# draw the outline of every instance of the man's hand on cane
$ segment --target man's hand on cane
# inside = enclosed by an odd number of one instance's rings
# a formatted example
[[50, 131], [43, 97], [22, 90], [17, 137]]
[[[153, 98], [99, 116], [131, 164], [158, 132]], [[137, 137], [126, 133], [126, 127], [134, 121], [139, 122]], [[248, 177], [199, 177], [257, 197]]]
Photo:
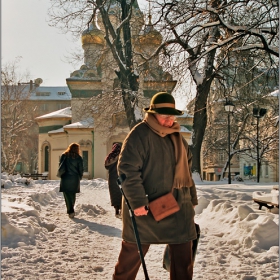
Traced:
[[135, 216], [140, 216], [147, 215], [149, 210], [150, 209], [146, 206], [141, 206], [143, 207], [140, 207], [136, 209], [133, 211]]

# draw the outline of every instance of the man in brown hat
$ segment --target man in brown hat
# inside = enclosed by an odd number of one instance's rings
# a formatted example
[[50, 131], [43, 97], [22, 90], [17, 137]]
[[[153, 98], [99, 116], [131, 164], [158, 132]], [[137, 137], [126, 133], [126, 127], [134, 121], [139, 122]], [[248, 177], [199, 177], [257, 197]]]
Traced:
[[[118, 173], [126, 178], [122, 184], [122, 188], [136, 217], [136, 221], [142, 247], [143, 255], [147, 254], [150, 244], [169, 244], [170, 268], [170, 280], [191, 280], [193, 275], [192, 240], [196, 240], [196, 233], [194, 219], [194, 207], [197, 203], [196, 188], [191, 173], [191, 154], [187, 143], [180, 133], [180, 126], [175, 120], [177, 115], [184, 114], [175, 108], [175, 100], [171, 94], [164, 92], [159, 92], [151, 98], [150, 107], [143, 109], [146, 113], [143, 121], [132, 129], [124, 141], [118, 164]], [[141, 263], [139, 256], [131, 219], [127, 206], [123, 200], [122, 211], [123, 230], [122, 235], [122, 246], [113, 276], [113, 280], [131, 280], [135, 279]], [[180, 210], [159, 221], [156, 221], [154, 216], [149, 209], [150, 202], [165, 195], [172, 192], [179, 206]]]

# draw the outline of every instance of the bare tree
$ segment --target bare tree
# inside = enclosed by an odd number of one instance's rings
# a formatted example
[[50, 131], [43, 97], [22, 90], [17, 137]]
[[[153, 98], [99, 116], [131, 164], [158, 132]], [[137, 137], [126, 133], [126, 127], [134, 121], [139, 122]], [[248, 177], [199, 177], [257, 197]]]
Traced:
[[[220, 68], [220, 78], [215, 80], [212, 85], [208, 102], [208, 124], [206, 130], [204, 141], [204, 158], [207, 164], [208, 158], [215, 158], [212, 153], [217, 154], [219, 149], [225, 151], [226, 157], [222, 161], [213, 163], [220, 166], [223, 165], [221, 179], [229, 165], [229, 161], [236, 155], [250, 155], [254, 160], [256, 157], [257, 141], [256, 137], [257, 133], [254, 125], [253, 110], [254, 107], [263, 106], [269, 110], [261, 127], [262, 133], [259, 140], [260, 151], [260, 161], [265, 158], [268, 163], [274, 161], [271, 150], [274, 150], [279, 140], [277, 136], [277, 127], [275, 127], [275, 119], [279, 114], [277, 98], [271, 96], [271, 92], [275, 90], [279, 82], [278, 75], [278, 68], [268, 60], [258, 51], [245, 51], [240, 54], [233, 53], [227, 56]], [[235, 106], [234, 113], [230, 116], [231, 120], [231, 125], [230, 154], [227, 148], [228, 146], [227, 133], [228, 133], [226, 117], [227, 114], [224, 109], [225, 100], [229, 95]]]
[[17, 69], [17, 66], [20, 60], [15, 60], [14, 62], [5, 64], [1, 70], [1, 148], [1, 159], [2, 171], [10, 173], [14, 172], [18, 163], [20, 162], [25, 165], [28, 171], [31, 168], [30, 163], [30, 156], [36, 161], [37, 147], [37, 136], [36, 131], [29, 130], [34, 124], [33, 112], [34, 108], [29, 105], [29, 98], [30, 94], [29, 87], [29, 83], [22, 83], [22, 80], [26, 81], [29, 74], [20, 75]]
[[154, 6], [158, 13], [158, 19], [157, 26], [161, 26], [165, 36], [165, 40], [155, 53], [156, 56], [163, 48], [166, 56], [172, 64], [172, 69], [176, 68], [177, 73], [189, 71], [196, 86], [196, 93], [194, 105], [194, 116], [192, 141], [193, 163], [193, 171], [200, 173], [200, 155], [201, 147], [207, 123], [207, 102], [212, 82], [215, 79], [221, 77], [219, 71], [223, 61], [230, 52], [238, 52], [258, 49], [266, 56], [274, 62], [279, 55], [278, 50], [278, 2], [269, 0], [261, 1], [224, 1], [220, 0], [178, 1], [163, 1], [154, 1]]
[[251, 109], [261, 107], [265, 109], [266, 113], [263, 117], [259, 118], [255, 118], [251, 112], [250, 117], [250, 125], [243, 134], [240, 143], [241, 148], [244, 150], [243, 155], [247, 156], [257, 163], [257, 174], [260, 174], [261, 166], [264, 161], [272, 167], [277, 165], [279, 153], [279, 128], [278, 124], [279, 112], [278, 107], [279, 109], [278, 99], [276, 96], [272, 97], [269, 93], [266, 97], [259, 101], [252, 104]]

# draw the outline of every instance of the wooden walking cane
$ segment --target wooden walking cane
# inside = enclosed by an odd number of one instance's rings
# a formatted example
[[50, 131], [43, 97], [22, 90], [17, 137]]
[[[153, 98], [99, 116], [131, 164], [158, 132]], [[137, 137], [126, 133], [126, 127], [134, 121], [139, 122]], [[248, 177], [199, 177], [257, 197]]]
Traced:
[[139, 234], [133, 210], [132, 210], [128, 201], [121, 186], [121, 183], [126, 179], [126, 175], [125, 174], [121, 174], [117, 180], [117, 182], [120, 188], [122, 194], [124, 197], [126, 205], [127, 204], [132, 222], [135, 236], [136, 241], [138, 249], [138, 251], [142, 265], [145, 276], [145, 280], [149, 280], [149, 278], [145, 263], [144, 257], [141, 245]]

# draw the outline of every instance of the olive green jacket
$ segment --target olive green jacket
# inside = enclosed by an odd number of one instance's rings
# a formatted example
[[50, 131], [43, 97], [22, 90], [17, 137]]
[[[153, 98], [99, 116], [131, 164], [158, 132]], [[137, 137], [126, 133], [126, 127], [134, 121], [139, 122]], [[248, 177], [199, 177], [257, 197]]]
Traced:
[[[119, 175], [123, 174], [127, 177], [122, 184], [122, 188], [133, 210], [142, 206], [150, 204], [149, 202], [171, 191], [172, 187], [175, 167], [175, 157], [173, 144], [169, 136], [161, 137], [155, 133], [143, 122], [133, 128], [125, 139], [118, 163], [118, 171]], [[194, 185], [189, 188], [174, 189], [173, 193], [180, 207], [180, 211], [158, 222], [155, 221], [152, 215], [149, 211], [147, 216], [135, 216], [140, 238], [142, 244], [179, 244], [196, 239], [196, 234], [194, 222], [194, 216], [195, 214], [193, 206], [197, 204], [196, 186]], [[130, 242], [135, 242], [135, 238], [130, 215], [127, 206], [123, 201], [123, 220], [123, 227], [122, 236], [125, 241]], [[184, 139], [184, 144], [188, 155], [189, 163], [189, 168], [191, 168], [191, 154], [187, 143]]]

